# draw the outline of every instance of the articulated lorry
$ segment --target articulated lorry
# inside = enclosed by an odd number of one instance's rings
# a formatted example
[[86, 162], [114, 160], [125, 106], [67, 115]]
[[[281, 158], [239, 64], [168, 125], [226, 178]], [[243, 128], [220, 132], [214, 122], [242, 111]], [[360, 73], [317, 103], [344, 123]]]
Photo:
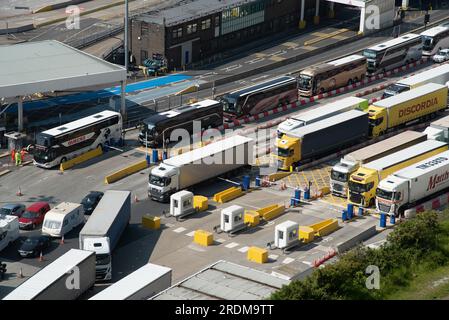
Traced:
[[301, 127], [286, 134], [280, 139], [276, 140], [277, 151], [278, 169], [283, 170], [288, 170], [292, 167], [297, 166], [300, 162], [324, 155], [345, 146], [358, 141], [368, 136], [368, 115], [365, 111], [351, 110], [317, 122]]
[[104, 280], [111, 280], [112, 276], [112, 252], [115, 248], [119, 240], [130, 220], [131, 214], [131, 191], [107, 190], [79, 234], [79, 249], [96, 252], [96, 279], [101, 281]]
[[441, 141], [448, 143], [449, 143], [449, 116], [448, 116], [441, 118], [433, 122], [425, 129], [424, 133], [426, 133], [429, 140], [430, 139]]
[[397, 83], [391, 85], [385, 89], [383, 94], [383, 98], [386, 98], [411, 90], [428, 83], [433, 83], [442, 85], [446, 85], [447, 82], [449, 82], [449, 64], [445, 64], [414, 75], [404, 79], [399, 80]]
[[3, 300], [73, 300], [77, 298], [94, 285], [95, 281], [95, 256], [94, 252], [75, 249], [70, 250], [39, 271], [6, 296]]
[[325, 119], [344, 112], [349, 111], [354, 109], [363, 110], [367, 109], [369, 104], [367, 100], [362, 98], [354, 97], [347, 97], [308, 111], [297, 114], [279, 124], [277, 130], [277, 134], [278, 138], [282, 138], [283, 135], [288, 133], [300, 127]]
[[448, 145], [443, 142], [432, 140], [428, 140], [402, 150], [363, 165], [354, 173], [350, 176], [348, 198], [348, 202], [363, 207], [370, 207], [375, 205], [375, 194], [378, 183], [389, 175], [401, 169], [437, 154], [448, 150]]
[[172, 194], [178, 191], [245, 166], [252, 164], [253, 156], [254, 143], [253, 139], [237, 135], [223, 139], [205, 146], [165, 160], [160, 164], [151, 170], [149, 177], [148, 190], [148, 196], [154, 200], [158, 201], [167, 202]]
[[88, 300], [145, 300], [150, 298], [171, 286], [172, 269], [166, 267], [148, 263], [102, 291]]
[[349, 176], [356, 171], [361, 165], [378, 159], [411, 146], [424, 141], [427, 140], [427, 134], [413, 131], [406, 131], [392, 137], [347, 154], [331, 169], [330, 188], [333, 195], [347, 198]]
[[376, 207], [377, 211], [391, 215], [402, 216], [405, 210], [434, 197], [443, 192], [448, 190], [449, 186], [449, 151], [446, 151], [405, 168], [387, 177], [380, 182], [376, 192]]
[[369, 106], [368, 110], [370, 122], [370, 126], [369, 130], [370, 136], [379, 136], [399, 126], [405, 125], [423, 119], [429, 119], [439, 111], [444, 110], [447, 106], [448, 87], [439, 84], [429, 83], [417, 88], [376, 102]]

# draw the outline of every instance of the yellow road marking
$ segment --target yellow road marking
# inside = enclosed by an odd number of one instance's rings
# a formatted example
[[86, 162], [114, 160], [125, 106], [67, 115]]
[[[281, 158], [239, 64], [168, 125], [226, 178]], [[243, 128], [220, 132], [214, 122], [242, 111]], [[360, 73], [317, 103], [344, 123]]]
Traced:
[[305, 50], [312, 51], [317, 49], [317, 47], [311, 46], [302, 46], [304, 47], [300, 47]]
[[270, 60], [275, 61], [281, 61], [285, 60], [285, 58], [277, 56], [273, 56], [269, 58]]

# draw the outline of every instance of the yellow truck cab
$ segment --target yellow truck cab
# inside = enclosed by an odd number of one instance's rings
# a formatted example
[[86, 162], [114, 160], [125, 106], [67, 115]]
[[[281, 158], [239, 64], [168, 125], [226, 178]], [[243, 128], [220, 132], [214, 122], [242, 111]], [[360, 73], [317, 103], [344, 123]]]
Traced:
[[369, 121], [369, 134], [373, 137], [379, 136], [391, 129], [411, 122], [419, 119], [428, 118], [439, 111], [444, 110], [447, 106], [448, 86], [432, 83], [428, 83], [411, 90], [393, 96], [376, 102], [368, 107]]
[[300, 138], [290, 137], [284, 134], [281, 139], [277, 139], [276, 146], [278, 151], [277, 153], [278, 169], [283, 170], [289, 170], [290, 166], [292, 166], [301, 159], [300, 150]]
[[350, 177], [349, 183], [348, 202], [363, 207], [368, 207], [374, 205], [376, 189], [380, 181], [389, 175], [401, 169], [414, 164], [444, 151], [448, 150], [448, 145], [444, 142], [432, 140], [425, 141], [363, 165], [354, 173]]

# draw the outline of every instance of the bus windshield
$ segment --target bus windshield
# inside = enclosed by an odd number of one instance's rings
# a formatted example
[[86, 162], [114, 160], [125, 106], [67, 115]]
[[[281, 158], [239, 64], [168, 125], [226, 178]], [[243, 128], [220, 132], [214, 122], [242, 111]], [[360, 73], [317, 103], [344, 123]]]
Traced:
[[224, 96], [221, 101], [223, 105], [223, 111], [229, 113], [236, 113], [236, 99], [229, 96]]
[[54, 160], [55, 156], [55, 152], [52, 149], [48, 148], [35, 148], [33, 152], [33, 156], [35, 161], [40, 162], [48, 162]]
[[366, 58], [371, 59], [375, 59], [377, 58], [377, 54], [376, 51], [368, 49], [365, 49], [363, 52], [363, 54]]
[[432, 50], [434, 45], [433, 41], [433, 37], [428, 36], [424, 36], [422, 37], [423, 45], [423, 49], [427, 51], [428, 51]]
[[298, 86], [299, 84], [299, 89], [306, 90], [310, 90], [311, 88], [312, 77], [308, 75], [300, 74], [299, 77]]

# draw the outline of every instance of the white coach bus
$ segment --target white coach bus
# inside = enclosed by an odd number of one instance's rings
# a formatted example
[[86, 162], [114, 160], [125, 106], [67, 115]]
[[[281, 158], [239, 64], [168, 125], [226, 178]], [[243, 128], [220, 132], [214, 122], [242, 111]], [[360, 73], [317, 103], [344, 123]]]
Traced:
[[423, 55], [427, 56], [431, 56], [437, 53], [440, 49], [444, 49], [449, 48], [449, 25], [440, 25], [427, 30], [421, 33], [423, 46]]
[[34, 160], [34, 164], [40, 167], [46, 168], [50, 168], [80, 155], [88, 151], [111, 144], [112, 140], [116, 140], [120, 139], [122, 131], [122, 119], [120, 113], [109, 111], [105, 111], [74, 121], [40, 133], [37, 135], [33, 153]]

